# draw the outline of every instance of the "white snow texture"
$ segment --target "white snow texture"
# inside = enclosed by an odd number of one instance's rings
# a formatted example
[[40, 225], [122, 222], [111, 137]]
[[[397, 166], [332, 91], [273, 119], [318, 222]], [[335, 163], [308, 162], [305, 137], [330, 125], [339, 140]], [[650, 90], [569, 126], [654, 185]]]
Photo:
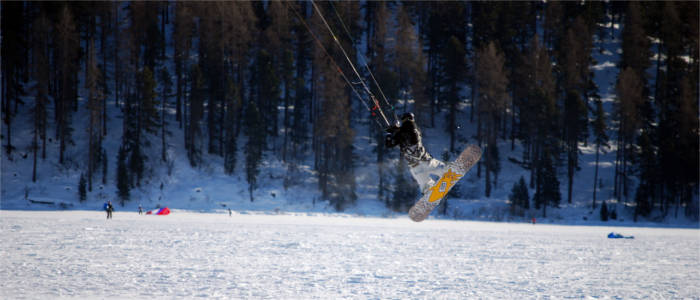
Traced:
[[[106, 220], [104, 213], [92, 211], [0, 211], [0, 299], [109, 298], [208, 298], [337, 299], [342, 298], [365, 299], [413, 298], [440, 299], [490, 298], [501, 299], [546, 298], [698, 298], [700, 271], [700, 230], [688, 229], [542, 225], [436, 220], [415, 223], [406, 218], [366, 218], [343, 215], [297, 214], [204, 214], [174, 210], [170, 216], [141, 216], [132, 212], [115, 212], [113, 220]], [[607, 239], [609, 231], [635, 235], [635, 239]]]

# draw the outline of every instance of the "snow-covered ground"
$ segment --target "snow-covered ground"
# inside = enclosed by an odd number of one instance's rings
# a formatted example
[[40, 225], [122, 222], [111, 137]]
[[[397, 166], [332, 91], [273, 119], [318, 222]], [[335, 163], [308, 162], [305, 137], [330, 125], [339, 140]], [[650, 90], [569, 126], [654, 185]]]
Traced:
[[[633, 298], [700, 298], [700, 230], [694, 229], [542, 225], [436, 220], [414, 223], [406, 218], [365, 218], [346, 215], [300, 214], [261, 214], [195, 213], [175, 210], [170, 216], [141, 216], [132, 212], [115, 212], [114, 220], [106, 220], [104, 213], [97, 211], [1, 211], [0, 218], [0, 299], [107, 298], [286, 298], [305, 299], [370, 298], [377, 299], [400, 298], [458, 299], [463, 298]], [[608, 239], [607, 234], [613, 230], [636, 239]]]

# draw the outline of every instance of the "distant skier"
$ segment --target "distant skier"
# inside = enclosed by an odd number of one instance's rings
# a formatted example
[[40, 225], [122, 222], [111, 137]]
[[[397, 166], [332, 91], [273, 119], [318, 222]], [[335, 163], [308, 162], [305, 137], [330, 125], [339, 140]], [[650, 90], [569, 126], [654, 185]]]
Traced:
[[112, 205], [111, 201], [108, 201], [107, 206], [106, 204], [107, 219], [111, 219], [112, 217], [112, 213], [114, 209], [113, 205]]
[[141, 215], [143, 211], [142, 208], [141, 204], [139, 204], [138, 208], [138, 212], [140, 216]]
[[401, 115], [401, 125], [397, 124], [386, 129], [387, 133], [385, 140], [385, 144], [387, 148], [392, 148], [398, 145], [403, 156], [407, 160], [412, 175], [419, 185], [421, 192], [425, 193], [427, 189], [435, 184], [435, 180], [429, 175], [433, 174], [439, 177], [442, 173], [445, 164], [442, 162], [433, 158], [426, 150], [422, 143], [421, 134], [415, 122], [414, 114], [409, 112]]

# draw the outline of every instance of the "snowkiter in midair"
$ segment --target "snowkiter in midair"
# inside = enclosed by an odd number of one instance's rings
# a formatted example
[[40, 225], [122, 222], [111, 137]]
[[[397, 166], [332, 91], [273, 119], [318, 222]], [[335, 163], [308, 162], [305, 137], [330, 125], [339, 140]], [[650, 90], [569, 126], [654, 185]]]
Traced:
[[403, 156], [408, 163], [412, 175], [419, 185], [421, 192], [425, 193], [427, 189], [434, 185], [444, 171], [445, 164], [442, 162], [433, 158], [426, 150], [422, 143], [421, 134], [415, 122], [414, 114], [409, 112], [401, 115], [401, 123], [392, 126], [386, 129], [387, 133], [385, 140], [385, 144], [388, 149], [398, 145]]

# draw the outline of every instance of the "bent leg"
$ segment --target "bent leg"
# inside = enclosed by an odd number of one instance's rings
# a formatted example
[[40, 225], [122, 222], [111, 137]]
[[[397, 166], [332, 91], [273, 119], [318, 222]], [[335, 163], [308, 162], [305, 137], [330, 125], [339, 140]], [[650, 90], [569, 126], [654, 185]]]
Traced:
[[428, 188], [432, 187], [444, 172], [445, 164], [438, 160], [431, 158], [430, 160], [424, 161], [419, 162], [415, 167], [411, 167], [410, 170], [412, 175], [417, 182], [420, 188], [421, 192], [425, 194]]

